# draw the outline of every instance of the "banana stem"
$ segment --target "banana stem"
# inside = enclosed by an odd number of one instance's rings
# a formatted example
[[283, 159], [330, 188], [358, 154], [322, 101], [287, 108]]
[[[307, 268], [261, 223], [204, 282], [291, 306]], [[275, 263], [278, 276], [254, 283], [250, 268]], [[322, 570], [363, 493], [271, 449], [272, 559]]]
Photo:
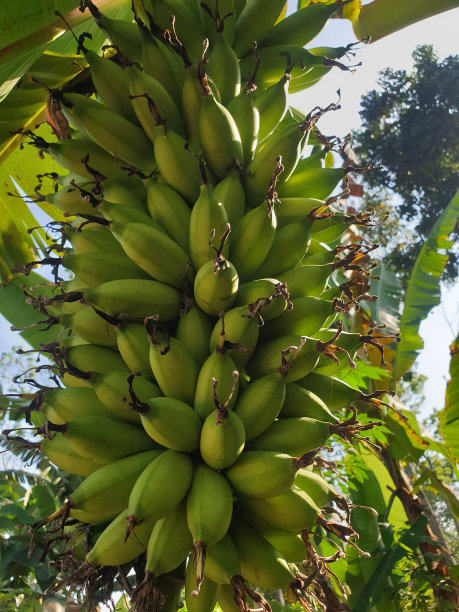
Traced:
[[403, 0], [374, 0], [373, 2], [361, 7], [357, 18], [353, 23], [353, 27], [356, 37], [360, 39], [370, 35], [372, 43], [384, 37], [419, 21], [452, 9], [459, 6], [459, 0]]

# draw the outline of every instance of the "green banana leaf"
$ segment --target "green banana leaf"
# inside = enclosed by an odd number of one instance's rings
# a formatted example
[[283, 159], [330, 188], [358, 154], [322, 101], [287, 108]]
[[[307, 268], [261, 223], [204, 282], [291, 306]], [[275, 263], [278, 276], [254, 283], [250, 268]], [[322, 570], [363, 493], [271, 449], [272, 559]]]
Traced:
[[447, 385], [445, 407], [439, 414], [439, 427], [440, 433], [447, 447], [454, 457], [457, 463], [459, 463], [459, 334], [451, 346], [450, 379]]
[[440, 303], [440, 278], [448, 258], [448, 251], [454, 243], [448, 239], [456, 224], [459, 216], [459, 191], [438, 219], [432, 228], [424, 244], [416, 261], [411, 275], [406, 293], [403, 312], [400, 323], [401, 340], [396, 346], [393, 368], [393, 381], [394, 385], [411, 367], [419, 351], [424, 346], [418, 332], [420, 324], [427, 316], [431, 309]]

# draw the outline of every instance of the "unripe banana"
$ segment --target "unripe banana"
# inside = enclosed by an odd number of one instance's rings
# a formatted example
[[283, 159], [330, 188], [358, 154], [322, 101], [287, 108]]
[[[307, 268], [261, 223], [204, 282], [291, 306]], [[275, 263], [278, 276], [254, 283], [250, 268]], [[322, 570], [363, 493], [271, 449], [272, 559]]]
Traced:
[[[200, 151], [200, 145], [198, 129], [198, 119], [201, 100], [201, 88], [199, 84], [197, 69], [195, 65], [190, 65], [185, 67], [185, 73], [182, 91], [182, 99], [183, 115], [186, 128], [187, 139], [192, 150], [199, 154]], [[197, 198], [188, 200], [191, 202]]]
[[91, 215], [95, 217], [101, 216], [101, 213], [88, 201], [83, 198], [85, 191], [84, 185], [87, 183], [86, 179], [82, 179], [78, 183], [74, 183], [79, 187], [69, 186], [65, 186], [55, 193], [44, 196], [44, 199], [50, 204], [54, 205], [68, 216], [75, 216], [79, 214], [87, 215]]
[[[259, 335], [259, 323], [258, 316], [250, 312], [249, 308], [245, 306], [241, 306], [230, 310], [225, 313], [224, 321], [225, 331], [225, 339], [232, 348], [228, 349], [228, 353], [233, 360], [237, 368], [243, 368], [251, 357], [257, 343]], [[219, 342], [221, 334], [221, 321], [218, 321], [215, 325], [210, 338], [210, 350], [214, 351]]]
[[227, 214], [228, 220], [233, 230], [244, 215], [245, 199], [245, 193], [241, 181], [240, 174], [238, 170], [233, 169], [228, 173], [226, 177], [215, 186], [214, 190], [214, 194], [218, 202], [222, 204]]
[[292, 298], [297, 298], [313, 296], [319, 296], [323, 291], [326, 285], [327, 281], [333, 270], [330, 264], [326, 264], [312, 265], [308, 263], [307, 259], [303, 261], [303, 265], [281, 273], [279, 275], [279, 279], [287, 285], [289, 293]]
[[244, 56], [250, 49], [254, 40], [260, 43], [266, 36], [280, 15], [286, 0], [251, 0], [245, 4], [238, 16], [237, 20], [233, 47], [238, 57]]
[[[289, 565], [279, 552], [254, 528], [239, 516], [234, 516], [229, 533], [236, 546], [240, 559], [241, 573], [248, 582], [267, 589], [287, 589], [296, 576]], [[258, 500], [263, 504], [268, 500]]]
[[128, 521], [126, 534], [128, 538], [134, 527], [148, 518], [160, 519], [172, 511], [184, 498], [191, 484], [193, 473], [193, 464], [191, 458], [186, 454], [170, 450], [166, 450], [149, 464], [139, 477], [132, 489], [126, 514]]
[[140, 323], [129, 321], [121, 321], [116, 327], [117, 341], [117, 345], [121, 356], [131, 371], [140, 373], [145, 378], [152, 378], [152, 373], [150, 365], [149, 356], [150, 346], [144, 325]]
[[145, 567], [146, 573], [153, 574], [158, 576], [176, 569], [186, 558], [192, 545], [192, 537], [187, 523], [186, 508], [185, 502], [181, 502], [171, 513], [156, 522], [149, 540]]
[[307, 556], [307, 552], [304, 543], [299, 535], [287, 530], [271, 527], [267, 529], [260, 529], [261, 534], [274, 548], [278, 550], [289, 563], [301, 564]]
[[136, 116], [144, 131], [150, 140], [154, 143], [155, 138], [154, 134], [156, 130], [160, 129], [150, 109], [150, 101], [154, 101], [153, 102], [165, 124], [179, 134], [184, 135], [184, 127], [180, 112], [167, 90], [157, 79], [142, 71], [136, 66], [131, 66], [127, 69], [130, 83], [129, 87], [131, 102]]
[[294, 484], [311, 497], [316, 505], [320, 508], [330, 503], [337, 495], [335, 490], [327, 481], [318, 474], [307, 469], [300, 469], [296, 475]]
[[244, 88], [237, 97], [232, 98], [228, 104], [228, 109], [233, 117], [237, 127], [241, 140], [245, 164], [248, 164], [252, 159], [257, 146], [259, 129], [260, 117], [259, 111], [254, 102], [252, 90], [246, 91]]
[[208, 55], [208, 63], [205, 70], [215, 83], [219, 91], [222, 104], [226, 106], [239, 94], [241, 87], [241, 78], [238, 58], [232, 47], [228, 44], [222, 27], [222, 31], [218, 30]]
[[188, 612], [208, 612], [214, 609], [218, 596], [220, 585], [212, 581], [206, 577], [202, 580], [199, 591], [196, 590], [196, 581], [194, 568], [196, 561], [196, 556], [193, 551], [187, 563], [185, 582], [185, 599]]
[[278, 193], [281, 200], [284, 198], [295, 198], [300, 194], [304, 197], [322, 199], [327, 199], [337, 186], [345, 177], [345, 171], [340, 168], [307, 168], [302, 170], [298, 167], [298, 172], [294, 173], [290, 176], [289, 180], [279, 185]]
[[155, 146], [155, 156], [158, 166], [159, 171], [167, 184], [174, 189], [190, 203], [195, 202], [199, 195], [200, 180], [196, 160], [193, 153], [188, 148], [185, 140], [180, 134], [170, 129], [163, 127], [155, 131], [154, 148]]
[[[90, 379], [91, 385], [94, 389], [100, 401], [110, 413], [113, 418], [131, 422], [139, 425], [139, 415], [129, 406], [128, 401], [130, 397], [130, 385], [128, 381], [128, 376], [125, 372], [113, 371], [100, 373], [92, 373]], [[160, 388], [151, 381], [141, 377], [135, 377], [131, 384], [134, 392], [140, 401], [144, 401], [161, 396]]]
[[39, 447], [41, 452], [53, 463], [60, 469], [70, 473], [82, 476], [88, 476], [107, 463], [105, 462], [99, 463], [81, 455], [75, 451], [67, 438], [63, 434], [59, 434], [51, 439], [46, 438], [41, 441]]
[[[240, 607], [238, 603], [236, 603], [234, 596], [234, 591], [231, 585], [227, 584], [221, 584], [218, 595], [218, 604], [224, 612], [240, 612]], [[247, 604], [251, 609], [255, 607], [251, 598], [247, 596]]]
[[104, 463], [117, 460], [127, 456], [154, 448], [154, 443], [144, 431], [134, 425], [109, 418], [100, 416], [85, 416], [68, 423], [63, 434], [70, 442], [76, 452], [97, 462]]
[[[200, 195], [193, 207], [190, 220], [190, 232], [189, 239], [191, 259], [196, 270], [215, 257], [215, 249], [210, 246], [209, 242], [213, 240], [212, 233], [215, 237], [215, 241], [218, 246], [220, 240], [227, 235], [227, 228], [228, 218], [225, 209], [215, 196], [212, 186], [208, 184], [202, 184], [200, 190]], [[226, 257], [228, 253], [229, 244], [227, 239], [223, 245], [222, 254]]]
[[125, 185], [108, 178], [104, 181], [102, 186], [104, 199], [111, 203], [123, 205], [138, 209], [139, 211], [146, 212], [146, 203], [145, 205], [146, 190], [143, 182], [139, 182], [138, 186], [130, 188]]
[[120, 256], [124, 255], [124, 251], [110, 232], [108, 228], [102, 226], [94, 225], [94, 227], [85, 228], [81, 231], [71, 230], [66, 232], [66, 237], [71, 242], [74, 253], [82, 253], [90, 251], [107, 252]]
[[119, 50], [124, 57], [133, 63], [137, 63], [141, 61], [141, 48], [139, 42], [139, 35], [137, 26], [133, 23], [122, 19], [114, 19], [110, 18], [90, 6], [88, 7], [102, 30], [107, 33], [115, 48]]
[[101, 403], [93, 389], [82, 387], [70, 387], [68, 388], [58, 388], [46, 391], [44, 395], [43, 404], [43, 409], [49, 421], [57, 423], [48, 417], [48, 408], [50, 408], [58, 415], [61, 422], [64, 423], [80, 417], [93, 415], [106, 416], [110, 416], [110, 414], [105, 406]]
[[330, 423], [316, 420], [308, 417], [293, 417], [278, 420], [274, 422], [257, 438], [249, 443], [248, 446], [251, 450], [273, 450], [288, 453], [293, 456], [300, 456], [325, 444], [331, 434], [330, 429]]
[[[267, 499], [260, 499], [245, 497], [243, 501], [244, 508], [249, 512], [254, 521], [258, 519], [281, 529], [296, 531], [312, 527], [320, 513], [320, 509], [308, 495], [296, 486], [292, 486], [289, 490], [278, 496]], [[241, 560], [242, 570], [244, 568]], [[233, 531], [230, 532], [235, 537]], [[237, 539], [235, 544], [238, 546]]]
[[283, 227], [293, 222], [304, 220], [311, 212], [314, 208], [318, 208], [325, 205], [325, 201], [314, 198], [296, 197], [283, 197], [277, 209], [278, 225], [279, 227]]
[[173, 189], [164, 183], [157, 181], [150, 181], [147, 190], [147, 203], [149, 213], [153, 220], [160, 225], [167, 234], [187, 253], [189, 252], [189, 231], [191, 212], [185, 200]]
[[85, 283], [90, 287], [97, 287], [103, 283], [125, 279], [148, 279], [148, 274], [140, 268], [131, 260], [125, 255], [118, 255], [108, 252], [103, 252], [95, 251], [76, 254], [71, 249], [65, 249], [62, 259], [62, 264], [76, 275]]
[[306, 377], [299, 380], [298, 384], [322, 399], [332, 413], [340, 409], [348, 406], [352, 403], [361, 399], [361, 391], [352, 387], [339, 379], [312, 372]]
[[132, 317], [144, 318], [156, 314], [159, 321], [170, 321], [177, 317], [181, 307], [181, 298], [180, 293], [169, 285], [152, 280], [136, 279], [125, 279], [107, 282], [97, 287], [83, 290], [84, 302], [94, 305], [107, 314], [116, 315], [124, 312]]
[[231, 580], [234, 576], [240, 575], [240, 566], [238, 553], [235, 545], [228, 533], [223, 538], [213, 545], [208, 547], [206, 555], [206, 562], [204, 572], [205, 577], [219, 584], [230, 584]]
[[72, 329], [80, 336], [89, 343], [112, 348], [116, 347], [117, 345], [115, 328], [97, 314], [92, 307], [88, 306], [71, 314], [63, 314], [58, 317], [61, 324]]
[[98, 96], [110, 110], [134, 123], [137, 123], [137, 119], [130, 102], [129, 97], [129, 77], [126, 71], [118, 64], [113, 61], [99, 56], [93, 51], [87, 50], [84, 52], [85, 58], [89, 65], [92, 80]]
[[240, 280], [243, 281], [250, 279], [263, 262], [273, 243], [276, 230], [277, 221], [274, 207], [266, 202], [245, 214], [237, 226], [232, 236], [231, 253], [231, 259], [238, 272]]
[[[295, 383], [291, 383], [286, 386], [286, 391], [285, 398], [280, 415], [281, 418], [302, 417], [307, 417], [321, 421], [330, 422], [335, 422], [339, 420], [332, 414], [327, 406], [319, 396], [301, 386], [303, 380], [307, 381], [308, 377], [304, 379], [301, 379]], [[317, 376], [311, 372], [311, 375]]]
[[284, 454], [280, 452], [264, 450], [260, 451], [254, 450], [245, 450], [232, 466], [225, 470], [225, 475], [237, 493], [256, 498], [268, 498], [280, 495], [292, 485], [297, 471], [301, 465], [300, 461], [288, 454]]
[[126, 522], [127, 510], [123, 510], [105, 529], [96, 541], [96, 543], [86, 556], [86, 561], [90, 564], [96, 566], [113, 566], [122, 565], [134, 559], [145, 552], [156, 519], [152, 517], [145, 520], [140, 524], [135, 526], [133, 535], [125, 541]]
[[316, 340], [297, 335], [289, 335], [280, 337], [262, 344], [258, 344], [255, 353], [248, 366], [249, 374], [254, 377], [258, 378], [272, 372], [280, 372], [285, 378], [286, 382], [293, 382], [305, 376], [315, 368], [319, 360], [320, 354], [316, 349]]
[[193, 303], [187, 312], [181, 314], [177, 325], [176, 334], [177, 338], [185, 347], [194, 358], [197, 365], [201, 367], [204, 362], [207, 358], [209, 354], [209, 341], [211, 333], [211, 324], [209, 318]]
[[125, 224], [130, 223], [140, 223], [158, 230], [161, 230], [160, 226], [147, 214], [142, 204], [141, 209], [137, 206], [130, 204], [113, 203], [105, 200], [100, 204], [100, 209], [104, 218], [112, 222]]
[[183, 289], [189, 266], [189, 256], [170, 238], [166, 234], [151, 227], [138, 223], [123, 224], [119, 223], [111, 223], [111, 231], [120, 243], [129, 259], [153, 278], [158, 281], [166, 283], [178, 289]]
[[329, 317], [336, 313], [335, 306], [333, 302], [321, 299], [317, 297], [307, 296], [309, 297], [296, 298], [292, 299], [293, 309], [283, 313], [262, 330], [263, 338], [273, 338], [282, 334], [298, 334], [310, 336], [314, 336], [318, 330], [322, 328]]
[[223, 404], [230, 396], [231, 398], [227, 405], [228, 410], [233, 408], [237, 400], [239, 384], [239, 380], [234, 378], [233, 372], [237, 370], [234, 362], [227, 352], [223, 352], [223, 349], [217, 345], [217, 347], [204, 363], [200, 371], [196, 382], [194, 400], [194, 408], [203, 422], [209, 414], [213, 412], [216, 407], [214, 397], [213, 378], [219, 383], [216, 390], [219, 399]]
[[208, 467], [204, 464], [199, 464], [195, 469], [191, 486], [187, 498], [187, 522], [193, 537], [194, 548], [196, 553], [195, 570], [197, 590], [199, 590], [203, 577], [206, 548], [221, 540], [227, 532], [230, 524], [233, 510], [233, 502], [231, 488], [228, 482], [222, 474]]
[[214, 176], [220, 181], [226, 176], [235, 163], [243, 164], [244, 160], [241, 139], [235, 122], [229, 111], [215, 99], [208, 85], [203, 91], [198, 117], [198, 133], [204, 158]]
[[294, 12], [275, 25], [263, 40], [262, 46], [269, 46], [287, 44], [298, 45], [304, 47], [314, 38], [318, 35], [328, 20], [338, 9], [339, 3], [327, 5], [322, 4], [314, 5], [308, 5]]
[[287, 307], [289, 294], [287, 286], [283, 286], [281, 282], [276, 279], [268, 278], [264, 278], [244, 283], [239, 286], [238, 294], [236, 300], [236, 304], [240, 306], [254, 304], [259, 304], [261, 317], [265, 321], [270, 321], [280, 315]]
[[227, 468], [236, 462], [244, 447], [246, 437], [243, 423], [237, 414], [231, 410], [223, 410], [215, 409], [204, 421], [200, 434], [200, 452], [203, 459], [208, 466], [216, 470], [221, 470]]
[[275, 372], [261, 377], [249, 384], [240, 395], [234, 410], [243, 423], [245, 429], [247, 442], [257, 437], [268, 428], [281, 411], [286, 392], [286, 387], [285, 380], [279, 373]]
[[202, 265], [197, 272], [194, 285], [194, 295], [197, 305], [206, 313], [210, 315], [215, 315], [230, 308], [236, 298], [239, 282], [237, 271], [230, 261], [219, 255], [215, 260], [211, 260]]
[[311, 237], [311, 222], [307, 219], [288, 224], [276, 231], [272, 245], [265, 259], [255, 274], [259, 277], [274, 277], [281, 273], [291, 269], [302, 264], [309, 248]]
[[199, 446], [201, 430], [201, 420], [195, 411], [187, 404], [171, 397], [157, 397], [141, 402], [136, 409], [139, 413], [143, 427], [150, 437], [158, 443], [170, 449], [183, 452], [194, 452]]
[[150, 346], [150, 363], [153, 374], [163, 394], [166, 396], [180, 400], [192, 406], [194, 398], [198, 375], [198, 366], [192, 355], [180, 341], [172, 337], [160, 339], [154, 336]]
[[67, 364], [70, 370], [63, 375], [61, 379], [66, 386], [91, 387], [89, 372], [108, 372], [113, 370], [122, 371], [130, 371], [118, 352], [98, 345], [85, 344], [72, 347], [66, 355]]
[[110, 521], [126, 507], [131, 490], [142, 471], [163, 451], [159, 450], [154, 450], [140, 453], [114, 461], [100, 468], [85, 479], [71, 495], [67, 503], [71, 517], [86, 523], [94, 523]]
[[263, 90], [255, 92], [255, 103], [259, 113], [259, 124], [258, 139], [260, 143], [274, 131], [283, 119], [288, 109], [288, 93], [290, 78], [290, 73], [286, 71], [278, 82]]
[[201, 13], [206, 32], [212, 46], [217, 35], [218, 26], [223, 27], [223, 34], [228, 44], [232, 45], [234, 37], [235, 28], [237, 15], [235, 9], [235, 4], [234, 0], [209, 0], [206, 4], [210, 11], [205, 10], [201, 4]]

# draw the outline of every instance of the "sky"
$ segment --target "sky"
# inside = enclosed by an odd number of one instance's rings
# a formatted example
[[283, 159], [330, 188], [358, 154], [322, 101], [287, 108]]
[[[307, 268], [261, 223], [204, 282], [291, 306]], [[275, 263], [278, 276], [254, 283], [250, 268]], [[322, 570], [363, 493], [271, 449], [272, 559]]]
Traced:
[[[360, 95], [376, 87], [377, 72], [389, 66], [395, 69], [411, 69], [413, 64], [411, 55], [417, 44], [424, 43], [433, 44], [439, 58], [459, 52], [457, 32], [459, 21], [459, 8], [411, 26], [380, 41], [362, 48], [352, 63], [364, 63], [354, 73], [332, 70], [320, 83], [309, 90], [292, 96], [292, 105], [307, 111], [318, 105], [324, 106], [336, 101], [336, 90], [341, 89], [341, 110], [327, 114], [321, 118], [319, 126], [324, 133], [344, 136], [359, 126]], [[442, 288], [442, 302], [421, 325], [421, 332], [425, 346], [418, 359], [418, 371], [429, 377], [425, 389], [426, 400], [423, 413], [427, 414], [434, 408], [443, 407], [446, 382], [448, 378], [449, 347], [459, 328], [459, 283], [451, 289]], [[340, 46], [356, 40], [348, 21], [331, 20], [324, 31], [308, 46]], [[10, 331], [8, 322], [0, 318], [0, 352], [10, 351], [12, 345], [25, 345], [17, 334]], [[296, 5], [296, 1], [289, 0], [289, 9]]]

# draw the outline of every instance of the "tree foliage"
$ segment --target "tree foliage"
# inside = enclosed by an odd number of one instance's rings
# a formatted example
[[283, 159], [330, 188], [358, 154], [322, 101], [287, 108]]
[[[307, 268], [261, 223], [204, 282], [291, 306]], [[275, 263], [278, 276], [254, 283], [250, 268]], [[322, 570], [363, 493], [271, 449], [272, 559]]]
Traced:
[[[389, 68], [381, 72], [377, 83], [379, 89], [371, 91], [362, 97], [362, 127], [354, 134], [355, 148], [360, 157], [381, 169], [366, 176], [370, 188], [369, 197], [374, 200], [381, 192], [381, 188], [398, 195], [394, 213], [402, 222], [408, 222], [414, 241], [409, 245], [400, 234], [387, 258], [394, 268], [406, 275], [412, 267], [417, 254], [431, 228], [459, 188], [459, 55], [450, 56], [440, 61], [431, 45], [419, 45], [413, 53], [414, 69], [410, 74], [404, 70], [395, 71]], [[452, 256], [447, 269], [448, 276], [453, 279], [457, 273], [457, 257]]]

